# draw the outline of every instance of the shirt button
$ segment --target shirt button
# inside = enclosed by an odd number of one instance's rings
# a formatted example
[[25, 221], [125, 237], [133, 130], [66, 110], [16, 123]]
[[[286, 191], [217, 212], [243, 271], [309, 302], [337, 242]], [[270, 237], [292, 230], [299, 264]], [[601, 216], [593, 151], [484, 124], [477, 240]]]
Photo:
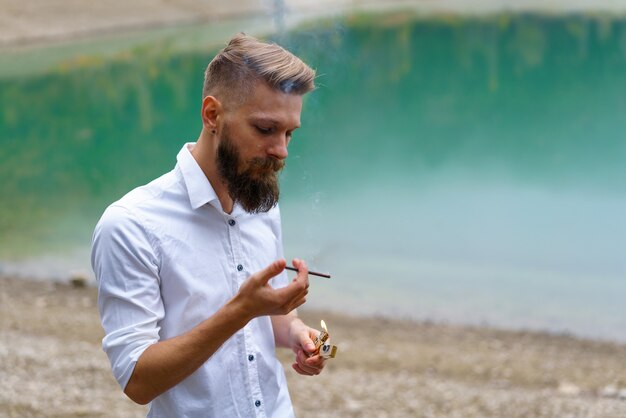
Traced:
[[238, 271], [242, 271], [243, 269], [243, 267], [240, 263], [238, 266], [237, 264], [237, 269]]
[[248, 354], [248, 359], [251, 363], [253, 361], [255, 357], [253, 357], [255, 356], [251, 354], [249, 356]]
[[261, 405], [261, 401], [260, 400], [256, 400], [255, 402], [255, 406], [258, 407], [262, 406]]
[[234, 226], [236, 223], [237, 222], [233, 219], [229, 219], [228, 223], [230, 226]]

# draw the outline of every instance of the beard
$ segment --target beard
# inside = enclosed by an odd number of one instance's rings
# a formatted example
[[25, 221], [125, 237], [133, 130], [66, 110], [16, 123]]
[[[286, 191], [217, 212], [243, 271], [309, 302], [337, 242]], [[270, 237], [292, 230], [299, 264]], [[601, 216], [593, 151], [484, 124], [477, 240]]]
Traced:
[[217, 151], [217, 167], [220, 175], [226, 186], [233, 201], [239, 203], [247, 213], [267, 212], [278, 204], [279, 194], [278, 174], [284, 166], [284, 162], [278, 159], [270, 157], [263, 158], [257, 157], [242, 163], [240, 153], [231, 140], [226, 125], [223, 129]]

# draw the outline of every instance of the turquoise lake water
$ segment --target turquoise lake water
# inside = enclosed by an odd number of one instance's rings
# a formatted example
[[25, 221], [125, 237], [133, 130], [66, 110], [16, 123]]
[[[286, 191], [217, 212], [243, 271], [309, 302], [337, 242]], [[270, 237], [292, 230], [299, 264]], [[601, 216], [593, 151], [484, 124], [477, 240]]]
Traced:
[[[287, 257], [305, 257], [313, 268], [333, 273], [333, 280], [313, 278], [310, 306], [349, 312], [554, 331], [626, 341], [626, 157], [626, 18], [582, 16], [546, 17], [529, 15], [476, 18], [415, 18], [405, 15], [363, 16], [323, 22], [282, 36], [281, 41], [318, 70], [318, 89], [306, 98], [301, 128], [295, 136], [283, 176], [281, 205]], [[215, 50], [180, 51], [157, 44], [113, 57], [88, 57], [43, 73], [0, 78], [0, 271], [53, 277], [72, 269], [87, 269], [91, 231], [104, 207], [131, 189], [171, 169], [182, 143], [195, 140], [201, 127], [199, 111], [203, 71]]]

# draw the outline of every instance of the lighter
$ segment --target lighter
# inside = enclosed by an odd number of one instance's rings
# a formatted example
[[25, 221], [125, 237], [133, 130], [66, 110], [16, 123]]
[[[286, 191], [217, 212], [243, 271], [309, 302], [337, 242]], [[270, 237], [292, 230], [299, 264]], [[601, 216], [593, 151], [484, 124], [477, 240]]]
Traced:
[[316, 347], [314, 353], [311, 355], [319, 354], [324, 358], [335, 358], [337, 351], [337, 347], [334, 345], [330, 345], [329, 340], [330, 337], [325, 322], [321, 319], [321, 326], [323, 330], [320, 332], [314, 341], [315, 347]]

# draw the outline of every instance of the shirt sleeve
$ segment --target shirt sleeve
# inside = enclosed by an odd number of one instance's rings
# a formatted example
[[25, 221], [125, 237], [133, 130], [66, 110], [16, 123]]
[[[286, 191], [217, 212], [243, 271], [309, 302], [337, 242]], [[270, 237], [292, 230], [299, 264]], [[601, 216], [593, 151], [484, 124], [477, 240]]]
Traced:
[[110, 206], [105, 212], [94, 230], [91, 260], [98, 286], [98, 306], [105, 335], [102, 342], [103, 349], [108, 356], [114, 376], [121, 387], [125, 388], [131, 376], [137, 361], [146, 348], [159, 340], [160, 322], [164, 316], [164, 310], [160, 292], [160, 284], [158, 270], [158, 257], [144, 228], [132, 213], [121, 206]]

